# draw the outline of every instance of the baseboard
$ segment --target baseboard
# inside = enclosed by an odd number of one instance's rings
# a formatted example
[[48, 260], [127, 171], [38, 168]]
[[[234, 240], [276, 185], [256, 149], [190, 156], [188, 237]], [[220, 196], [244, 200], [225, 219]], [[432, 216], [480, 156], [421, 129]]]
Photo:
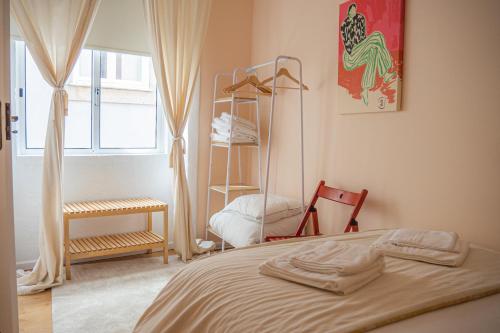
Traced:
[[[114, 255], [98, 257], [96, 258], [88, 258], [75, 260], [73, 261], [72, 259], [72, 264], [75, 263], [81, 263], [90, 262], [103, 259], [107, 259], [121, 257], [146, 253], [146, 251], [134, 251], [136, 252], [131, 252]], [[36, 262], [36, 258], [32, 260], [16, 262], [16, 269], [29, 270], [33, 269], [34, 266]], [[173, 249], [173, 242], [169, 242], [168, 246], [169, 250]], [[153, 252], [159, 252], [162, 250], [160, 249], [153, 249]]]
[[36, 262], [36, 260], [27, 260], [29, 261], [24, 261], [16, 262], [16, 269], [29, 270], [33, 269], [34, 266]]

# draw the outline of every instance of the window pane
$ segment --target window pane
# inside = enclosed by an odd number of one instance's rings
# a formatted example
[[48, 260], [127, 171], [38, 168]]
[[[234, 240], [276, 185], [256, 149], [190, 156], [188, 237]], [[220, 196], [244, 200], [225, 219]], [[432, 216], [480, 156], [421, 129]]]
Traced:
[[26, 148], [43, 148], [44, 146], [50, 104], [52, 92], [52, 88], [44, 80], [34, 62], [28, 50], [26, 48], [26, 90], [25, 94], [26, 116]]
[[80, 149], [84, 148], [89, 149], [92, 147], [92, 137], [91, 94], [92, 51], [83, 49], [67, 82], [66, 89], [68, 93], [68, 115], [65, 120], [65, 148], [71, 148]]
[[101, 66], [106, 71], [101, 70], [101, 98], [100, 121], [100, 148], [156, 148], [156, 85], [153, 73], [151, 58], [133, 55], [106, 52], [106, 56], [101, 56]]
[[[69, 110], [68, 115], [65, 119], [65, 148], [91, 148], [91, 86], [90, 88], [92, 65], [92, 56], [90, 50], [83, 50], [71, 74], [66, 87], [69, 98], [68, 108]], [[28, 50], [26, 48], [26, 96], [25, 100], [26, 108], [26, 148], [43, 148], [44, 144], [51, 98], [52, 94], [52, 88], [45, 82]]]

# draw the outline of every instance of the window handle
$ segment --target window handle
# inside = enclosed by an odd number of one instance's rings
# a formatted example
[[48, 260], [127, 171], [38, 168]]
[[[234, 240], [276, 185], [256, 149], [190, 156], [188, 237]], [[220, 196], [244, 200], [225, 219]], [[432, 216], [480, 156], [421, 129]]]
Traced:
[[11, 122], [17, 122], [19, 120], [18, 116], [11, 116]]
[[100, 103], [100, 88], [95, 88], [95, 92], [94, 105], [95, 107], [99, 107]]

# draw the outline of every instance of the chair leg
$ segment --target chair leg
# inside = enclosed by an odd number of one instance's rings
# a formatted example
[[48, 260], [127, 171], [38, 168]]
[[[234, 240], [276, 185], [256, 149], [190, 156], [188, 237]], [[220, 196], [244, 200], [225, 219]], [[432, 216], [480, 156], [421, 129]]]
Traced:
[[313, 223], [313, 227], [314, 235], [320, 235], [319, 226], [319, 224], [317, 210], [316, 208], [312, 208], [311, 213], [312, 213]]
[[344, 233], [351, 232], [357, 232], [359, 231], [358, 227], [358, 223], [355, 219], [351, 219], [349, 223], [347, 224], [345, 228]]

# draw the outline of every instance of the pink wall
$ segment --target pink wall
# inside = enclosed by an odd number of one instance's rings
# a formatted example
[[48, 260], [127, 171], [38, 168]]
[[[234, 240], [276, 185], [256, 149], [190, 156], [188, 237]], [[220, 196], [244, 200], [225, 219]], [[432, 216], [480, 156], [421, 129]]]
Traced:
[[[297, 0], [254, 0], [251, 48], [251, 64], [266, 61], [280, 54], [299, 56], [303, 61], [305, 82], [312, 90], [305, 95], [306, 198], [310, 195], [316, 183], [321, 179], [334, 186], [355, 190], [366, 188], [371, 192], [359, 217], [361, 230], [399, 226], [455, 230], [472, 241], [500, 249], [500, 196], [497, 191], [500, 186], [500, 109], [499, 105], [500, 69], [498, 65], [500, 21], [497, 16], [500, 11], [500, 1], [485, 0], [475, 3], [463, 0], [406, 0], [404, 71], [402, 113], [341, 115], [336, 105], [338, 33], [338, 1], [324, 0], [307, 1]], [[285, 92], [279, 96], [272, 156], [271, 187], [274, 192], [298, 197], [297, 104], [293, 93]], [[330, 205], [320, 205], [320, 219], [325, 232], [341, 232], [348, 213], [345, 209], [330, 209]]]
[[[198, 169], [198, 205], [196, 221], [198, 235], [204, 237], [204, 231], [208, 174], [209, 146], [209, 135], [210, 131], [213, 89], [213, 82], [215, 74], [219, 72], [230, 72], [235, 67], [247, 66], [250, 62], [251, 48], [252, 20], [253, 0], [214, 0], [205, 45], [202, 56], [201, 67], [200, 116], [199, 120]], [[218, 166], [214, 173], [215, 182], [221, 183], [225, 181], [225, 152], [218, 148], [216, 158]], [[213, 207], [223, 208], [222, 195], [215, 193]], [[225, 110], [221, 107], [219, 111]], [[245, 156], [242, 161], [246, 161]]]

